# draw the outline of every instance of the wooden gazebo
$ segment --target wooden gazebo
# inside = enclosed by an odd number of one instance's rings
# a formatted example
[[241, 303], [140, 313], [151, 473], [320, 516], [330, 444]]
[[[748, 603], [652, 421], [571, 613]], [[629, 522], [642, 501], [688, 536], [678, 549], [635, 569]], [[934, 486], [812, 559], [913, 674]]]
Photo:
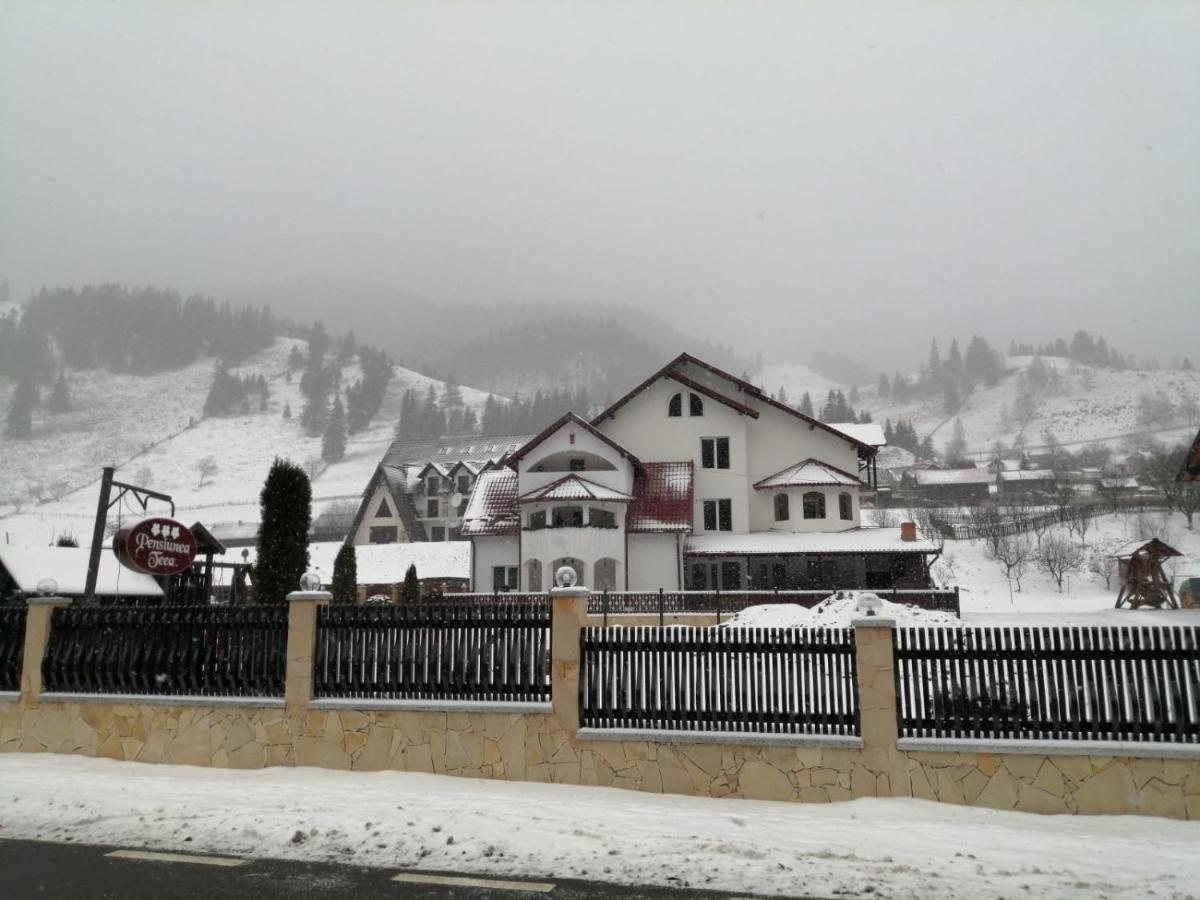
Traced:
[[1115, 606], [1120, 609], [1127, 604], [1131, 608], [1146, 607], [1178, 609], [1179, 605], [1173, 589], [1172, 582], [1163, 569], [1163, 563], [1166, 559], [1181, 556], [1180, 552], [1157, 538], [1146, 541], [1138, 540], [1125, 545], [1111, 555], [1118, 560], [1121, 585]]

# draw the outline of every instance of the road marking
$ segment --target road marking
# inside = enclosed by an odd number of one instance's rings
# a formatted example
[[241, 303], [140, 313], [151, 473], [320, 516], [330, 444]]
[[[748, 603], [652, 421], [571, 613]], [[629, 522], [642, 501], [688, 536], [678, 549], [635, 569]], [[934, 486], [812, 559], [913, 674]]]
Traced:
[[448, 876], [427, 875], [408, 873], [402, 873], [393, 877], [392, 881], [410, 883], [479, 888], [510, 891], [520, 891], [538, 893], [549, 893], [555, 889], [555, 884], [545, 883]]
[[226, 867], [234, 867], [247, 864], [247, 860], [235, 858], [179, 854], [149, 851], [127, 850], [116, 850], [105, 855], [109, 857], [141, 861], [148, 861], [178, 863], [187, 863]]

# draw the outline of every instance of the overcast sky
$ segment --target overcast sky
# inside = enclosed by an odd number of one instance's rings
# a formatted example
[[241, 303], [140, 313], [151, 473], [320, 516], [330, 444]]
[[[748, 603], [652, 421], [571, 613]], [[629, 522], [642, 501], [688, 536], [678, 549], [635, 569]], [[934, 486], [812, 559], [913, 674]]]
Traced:
[[307, 274], [379, 282], [437, 300], [612, 300], [637, 303], [769, 358], [803, 357], [825, 343], [867, 359], [904, 340], [922, 357], [930, 334], [1041, 339], [1084, 326], [1135, 352], [1200, 354], [1200, 4], [1138, 2], [774, 3], [534, 2], [432, 3], [0, 2], [0, 272], [22, 297], [34, 285], [114, 280], [220, 292]]

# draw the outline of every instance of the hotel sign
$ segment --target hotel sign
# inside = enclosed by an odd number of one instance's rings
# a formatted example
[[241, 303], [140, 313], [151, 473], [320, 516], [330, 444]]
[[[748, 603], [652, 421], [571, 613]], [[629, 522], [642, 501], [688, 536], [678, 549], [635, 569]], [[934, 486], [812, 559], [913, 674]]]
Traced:
[[187, 570], [191, 565], [197, 553], [197, 543], [189, 528], [174, 520], [160, 517], [154, 517], [141, 520], [132, 526], [119, 529], [113, 539], [113, 550], [121, 564], [133, 570], [156, 576], [171, 576]]

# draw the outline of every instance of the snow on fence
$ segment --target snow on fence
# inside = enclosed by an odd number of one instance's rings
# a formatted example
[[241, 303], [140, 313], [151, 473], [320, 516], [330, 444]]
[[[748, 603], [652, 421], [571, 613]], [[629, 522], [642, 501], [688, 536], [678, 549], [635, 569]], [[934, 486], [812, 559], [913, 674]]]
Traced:
[[442, 602], [371, 606], [329, 606], [318, 609], [315, 695], [319, 698], [426, 699], [508, 702], [545, 702], [550, 700], [550, 607], [544, 594], [532, 600], [499, 594], [486, 603]]
[[[761, 591], [593, 592], [589, 598], [587, 611], [592, 615], [614, 616], [626, 614], [659, 615], [701, 614], [721, 616], [736, 614], [754, 606], [781, 604], [796, 604], [810, 609], [839, 592], [828, 590], [775, 590]], [[883, 598], [929, 610], [952, 612], [959, 616], [959, 594], [957, 588], [949, 589], [886, 589], [875, 592]]]
[[901, 737], [1088, 740], [1200, 743], [1200, 628], [1063, 627], [1059, 628], [906, 628], [895, 631], [897, 683]]
[[852, 629], [786, 629], [772, 628], [708, 629], [692, 627], [591, 627], [581, 634], [580, 717], [582, 727], [605, 729], [646, 729], [793, 734], [856, 735], [859, 729], [855, 643]]
[[27, 607], [22, 606], [0, 608], [0, 691], [19, 691], [20, 685]]
[[150, 608], [61, 607], [53, 610], [50, 635], [43, 661], [44, 686], [50, 692], [102, 694], [247, 697], [283, 697], [289, 608], [280, 605], [236, 607], [163, 606]]

